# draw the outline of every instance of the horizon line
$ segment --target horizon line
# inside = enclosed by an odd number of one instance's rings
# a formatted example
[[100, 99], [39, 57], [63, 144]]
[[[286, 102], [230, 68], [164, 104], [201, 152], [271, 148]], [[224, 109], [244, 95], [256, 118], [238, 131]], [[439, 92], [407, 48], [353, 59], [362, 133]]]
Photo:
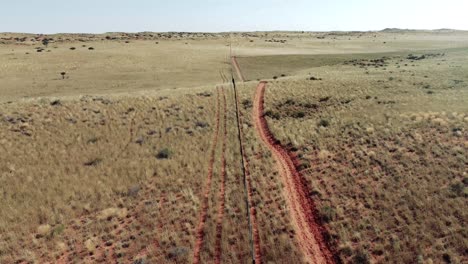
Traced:
[[319, 30], [316, 31], [312, 30], [263, 30], [241, 31], [234, 30], [232, 31], [147, 31], [149, 30], [141, 31], [111, 31], [95, 33], [91, 32], [66, 32], [44, 33], [20, 32], [16, 32], [10, 31], [0, 32], [0, 34], [17, 34], [40, 35], [48, 35], [71, 34], [98, 35], [108, 34], [123, 33], [129, 34], [148, 33], [180, 33], [203, 34], [220, 34], [243, 33], [275, 33], [273, 32], [281, 33], [285, 32], [298, 33], [319, 33], [342, 32], [354, 32], [358, 33], [381, 32], [404, 31], [468, 31], [468, 29], [441, 28], [429, 29], [392, 28], [386, 28], [379, 30], [331, 30], [327, 31]]

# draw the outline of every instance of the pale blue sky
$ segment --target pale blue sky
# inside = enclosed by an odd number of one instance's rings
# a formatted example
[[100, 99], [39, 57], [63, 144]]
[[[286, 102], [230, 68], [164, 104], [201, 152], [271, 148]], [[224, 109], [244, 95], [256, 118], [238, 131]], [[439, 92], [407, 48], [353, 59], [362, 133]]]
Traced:
[[0, 32], [19, 32], [42, 33], [77, 32], [101, 33], [115, 31], [135, 32], [144, 31], [199, 31], [208, 32], [231, 31], [281, 30], [327, 31], [332, 30], [378, 30], [389, 27], [420, 29], [452, 28], [468, 30], [468, 0], [296, 0], [283, 1], [275, 0], [118, 0], [0, 0]]

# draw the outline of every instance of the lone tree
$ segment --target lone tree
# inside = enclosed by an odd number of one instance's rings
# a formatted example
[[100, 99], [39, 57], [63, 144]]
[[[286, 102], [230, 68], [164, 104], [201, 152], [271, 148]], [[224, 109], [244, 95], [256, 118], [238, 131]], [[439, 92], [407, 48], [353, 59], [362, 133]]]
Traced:
[[62, 77], [62, 79], [65, 79], [66, 72], [62, 72], [60, 73]]
[[42, 41], [42, 44], [47, 47], [48, 47], [49, 41], [49, 39], [48, 38], [44, 38]]

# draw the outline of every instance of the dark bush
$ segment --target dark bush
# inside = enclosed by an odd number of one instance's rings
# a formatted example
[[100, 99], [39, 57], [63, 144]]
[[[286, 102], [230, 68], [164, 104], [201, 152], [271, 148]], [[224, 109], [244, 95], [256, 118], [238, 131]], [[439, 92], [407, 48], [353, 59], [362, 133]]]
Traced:
[[243, 105], [245, 109], [252, 107], [252, 103], [251, 100], [247, 99], [245, 99], [242, 101], [242, 105]]
[[329, 125], [329, 121], [324, 119], [321, 119], [318, 124], [320, 126], [324, 127], [328, 127]]
[[49, 43], [49, 39], [45, 38], [42, 40], [42, 44], [47, 47]]
[[195, 124], [196, 127], [203, 128], [209, 127], [209, 124], [205, 122], [199, 121], [198, 120]]
[[94, 159], [84, 163], [84, 165], [89, 167], [93, 166], [97, 166], [100, 162], [101, 163], [102, 160], [98, 158], [96, 159]]
[[305, 117], [305, 113], [301, 111], [293, 113], [292, 117], [295, 118], [303, 118]]
[[330, 100], [332, 98], [329, 96], [325, 97], [323, 97], [319, 99], [319, 102], [326, 102]]
[[170, 150], [166, 148], [161, 150], [157, 153], [156, 158], [161, 160], [162, 159], [169, 159], [171, 154]]
[[463, 183], [459, 182], [460, 183], [455, 183], [450, 185], [450, 191], [456, 196], [463, 196], [464, 194], [464, 189], [465, 187]]
[[328, 206], [324, 206], [320, 211], [320, 213], [321, 219], [325, 222], [329, 222], [334, 220], [336, 215], [336, 213], [334, 209]]
[[55, 100], [54, 100], [49, 104], [52, 106], [60, 106], [61, 105], [61, 101], [57, 99]]
[[270, 110], [269, 110], [265, 112], [265, 116], [267, 116], [274, 119], [279, 120], [280, 118], [280, 114], [276, 112], [274, 112]]
[[368, 254], [366, 252], [359, 250], [355, 253], [355, 254], [352, 260], [352, 263], [357, 264], [370, 264], [370, 262]]

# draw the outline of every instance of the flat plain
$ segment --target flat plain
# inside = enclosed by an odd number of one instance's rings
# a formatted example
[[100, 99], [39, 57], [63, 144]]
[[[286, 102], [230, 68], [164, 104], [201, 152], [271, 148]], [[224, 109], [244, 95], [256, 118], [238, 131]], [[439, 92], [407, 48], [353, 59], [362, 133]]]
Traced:
[[447, 30], [429, 31], [385, 30], [379, 32], [266, 32], [244, 33], [128, 33], [39, 35], [6, 33], [0, 34], [0, 237], [0, 263], [252, 263], [328, 263], [467, 263], [467, 221], [468, 80], [468, 32]]

